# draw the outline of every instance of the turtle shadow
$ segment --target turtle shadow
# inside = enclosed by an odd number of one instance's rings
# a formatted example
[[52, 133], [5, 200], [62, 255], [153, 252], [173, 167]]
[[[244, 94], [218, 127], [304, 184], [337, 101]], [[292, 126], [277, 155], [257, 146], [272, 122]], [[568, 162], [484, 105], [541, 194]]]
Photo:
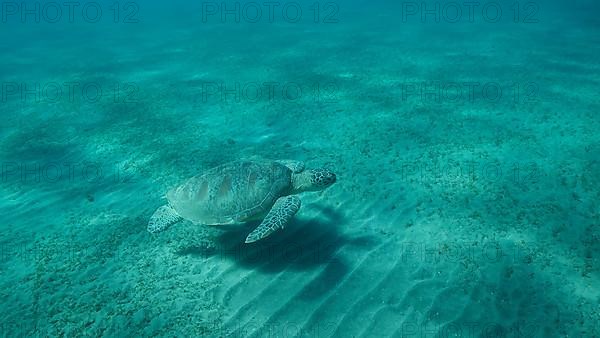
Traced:
[[338, 252], [343, 246], [348, 245], [370, 247], [374, 245], [374, 240], [366, 237], [350, 238], [341, 233], [339, 229], [347, 225], [347, 221], [341, 213], [330, 207], [310, 206], [312, 210], [318, 210], [319, 217], [309, 219], [296, 217], [282, 230], [275, 232], [265, 239], [249, 244], [243, 243], [246, 237], [260, 222], [249, 222], [244, 225], [227, 226], [219, 227], [215, 234], [211, 236], [209, 249], [200, 242], [187, 246], [177, 251], [177, 255], [187, 255], [208, 258], [216, 256], [233, 261], [240, 267], [257, 270], [267, 273], [276, 273], [286, 270], [306, 271], [327, 265], [325, 269], [317, 279], [321, 278], [331, 281], [340, 279], [348, 273], [348, 266]]

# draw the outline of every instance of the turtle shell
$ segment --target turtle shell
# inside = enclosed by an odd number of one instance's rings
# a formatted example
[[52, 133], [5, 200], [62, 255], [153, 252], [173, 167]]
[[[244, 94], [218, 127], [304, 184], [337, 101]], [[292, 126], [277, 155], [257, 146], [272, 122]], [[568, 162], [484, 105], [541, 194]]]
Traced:
[[235, 161], [210, 169], [203, 173], [189, 179], [181, 185], [167, 192], [167, 198], [170, 204], [180, 216], [195, 223], [210, 224], [229, 224], [264, 217], [279, 197], [289, 194], [291, 190], [291, 169], [277, 162], [271, 161]]

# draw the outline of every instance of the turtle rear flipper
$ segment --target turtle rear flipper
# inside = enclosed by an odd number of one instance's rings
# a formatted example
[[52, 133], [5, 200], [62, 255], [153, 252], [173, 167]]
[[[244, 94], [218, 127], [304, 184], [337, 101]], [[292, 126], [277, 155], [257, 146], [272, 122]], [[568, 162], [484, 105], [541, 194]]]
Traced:
[[282, 229], [297, 212], [301, 205], [300, 199], [296, 196], [285, 196], [278, 199], [260, 225], [247, 236], [245, 243], [252, 243], [266, 237], [275, 231], [281, 228]]
[[147, 229], [150, 233], [156, 233], [164, 230], [171, 225], [180, 221], [182, 217], [178, 215], [176, 211], [169, 205], [163, 205], [157, 209], [151, 217], [148, 224]]

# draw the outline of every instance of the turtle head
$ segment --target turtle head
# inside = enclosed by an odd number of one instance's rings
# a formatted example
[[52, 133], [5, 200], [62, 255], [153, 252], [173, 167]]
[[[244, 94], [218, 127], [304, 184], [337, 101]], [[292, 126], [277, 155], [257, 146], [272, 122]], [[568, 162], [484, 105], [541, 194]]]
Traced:
[[322, 190], [330, 186], [336, 182], [336, 175], [331, 171], [327, 169], [309, 169], [301, 172], [293, 174], [292, 177], [293, 190], [297, 193], [307, 191], [315, 191]]

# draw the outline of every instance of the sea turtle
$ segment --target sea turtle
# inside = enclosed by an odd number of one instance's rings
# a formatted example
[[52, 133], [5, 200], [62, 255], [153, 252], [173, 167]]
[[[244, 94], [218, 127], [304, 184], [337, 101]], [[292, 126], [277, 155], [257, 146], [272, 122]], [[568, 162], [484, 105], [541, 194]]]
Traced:
[[161, 232], [171, 225], [185, 219], [197, 224], [215, 225], [230, 224], [262, 219], [261, 224], [247, 236], [245, 242], [249, 243], [257, 241], [284, 227], [301, 207], [300, 197], [293, 195], [306, 191], [315, 191], [325, 189], [336, 181], [336, 175], [328, 169], [304, 169], [304, 163], [296, 161], [241, 160], [218, 166], [192, 178], [165, 194], [169, 204], [159, 207], [150, 218], [147, 229], [151, 233]]

